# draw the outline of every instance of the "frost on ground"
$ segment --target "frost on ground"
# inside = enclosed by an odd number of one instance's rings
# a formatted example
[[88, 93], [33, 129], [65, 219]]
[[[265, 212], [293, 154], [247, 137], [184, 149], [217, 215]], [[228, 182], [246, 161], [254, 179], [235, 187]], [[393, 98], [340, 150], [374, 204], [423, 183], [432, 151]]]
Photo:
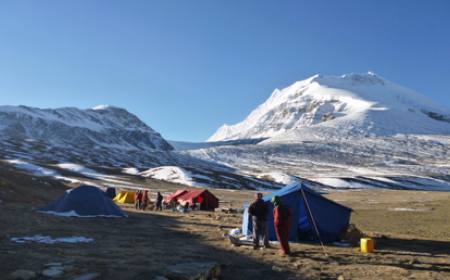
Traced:
[[94, 239], [81, 236], [64, 237], [54, 238], [53, 238], [49, 236], [39, 235], [35, 235], [33, 236], [17, 237], [13, 237], [10, 239], [12, 243], [13, 242], [22, 244], [24, 243], [33, 242], [46, 244], [67, 243], [75, 244], [78, 243], [90, 243], [94, 241]]

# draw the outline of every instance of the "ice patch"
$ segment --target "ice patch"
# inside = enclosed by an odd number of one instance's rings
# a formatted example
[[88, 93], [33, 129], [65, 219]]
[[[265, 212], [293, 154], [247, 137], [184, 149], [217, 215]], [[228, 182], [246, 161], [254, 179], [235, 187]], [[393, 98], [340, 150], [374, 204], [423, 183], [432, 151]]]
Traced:
[[94, 239], [81, 236], [63, 237], [57, 238], [53, 238], [49, 236], [39, 235], [35, 235], [33, 236], [17, 237], [13, 237], [9, 240], [12, 242], [23, 244], [29, 242], [34, 242], [46, 244], [67, 243], [73, 244], [80, 243], [89, 243], [94, 241]]

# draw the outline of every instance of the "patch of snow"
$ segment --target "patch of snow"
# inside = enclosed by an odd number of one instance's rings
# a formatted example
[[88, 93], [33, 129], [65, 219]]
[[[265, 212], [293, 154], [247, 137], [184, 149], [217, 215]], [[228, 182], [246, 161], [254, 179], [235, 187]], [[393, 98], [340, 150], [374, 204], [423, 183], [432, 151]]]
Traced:
[[193, 179], [193, 174], [190, 172], [180, 167], [176, 166], [160, 166], [162, 167], [152, 168], [138, 174], [144, 177], [150, 178], [177, 183], [190, 186], [199, 187], [203, 187], [208, 185], [198, 182]]
[[31, 173], [36, 176], [58, 176], [59, 174], [55, 171], [47, 168], [41, 167], [37, 165], [20, 160], [16, 159], [12, 159], [14, 160], [4, 160], [4, 161], [14, 165], [16, 168], [27, 171]]
[[112, 215], [81, 215], [76, 212], [77, 211], [72, 210], [71, 211], [65, 212], [46, 211], [39, 211], [37, 212], [63, 217], [70, 217], [89, 218], [122, 218], [122, 216]]
[[362, 183], [349, 182], [343, 179], [339, 178], [314, 178], [310, 180], [320, 183], [324, 185], [329, 186], [336, 188], [343, 188], [348, 189], [353, 188], [357, 189], [366, 188], [370, 188], [370, 186], [369, 185], [361, 184]]
[[406, 208], [392, 208], [394, 209], [390, 209], [388, 210], [395, 211], [410, 212], [424, 212], [428, 210], [426, 209], [422, 209]]
[[130, 168], [126, 168], [122, 169], [122, 173], [133, 175], [137, 175], [139, 174], [139, 170], [137, 168], [131, 167]]
[[95, 110], [105, 110], [111, 107], [110, 105], [98, 105], [92, 108], [90, 109]]
[[267, 179], [274, 182], [285, 185], [288, 185], [298, 181], [298, 179], [293, 176], [288, 175], [280, 172], [270, 172], [268, 173], [264, 173], [260, 174], [259, 173], [257, 177], [263, 179]]
[[73, 244], [80, 243], [90, 243], [94, 241], [94, 239], [81, 236], [63, 237], [55, 238], [49, 237], [51, 236], [37, 235], [33, 235], [35, 236], [16, 237], [12, 237], [10, 240], [11, 242], [20, 243], [34, 242], [46, 244], [67, 243]]

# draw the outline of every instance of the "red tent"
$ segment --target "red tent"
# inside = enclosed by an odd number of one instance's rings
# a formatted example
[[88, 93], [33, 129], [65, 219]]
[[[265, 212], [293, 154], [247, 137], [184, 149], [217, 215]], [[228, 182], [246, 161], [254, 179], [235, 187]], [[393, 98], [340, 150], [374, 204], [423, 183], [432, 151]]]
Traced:
[[169, 204], [174, 201], [177, 201], [178, 197], [179, 197], [184, 194], [188, 192], [187, 190], [177, 190], [177, 191], [171, 194], [167, 197], [166, 197], [164, 201], [165, 201], [165, 203]]
[[218, 198], [213, 195], [212, 193], [205, 189], [194, 189], [196, 190], [191, 190], [183, 194], [177, 198], [178, 202], [181, 204], [189, 203], [189, 205], [194, 205], [192, 204], [196, 203], [200, 204], [200, 210], [214, 210], [214, 209], [219, 207], [219, 202]]

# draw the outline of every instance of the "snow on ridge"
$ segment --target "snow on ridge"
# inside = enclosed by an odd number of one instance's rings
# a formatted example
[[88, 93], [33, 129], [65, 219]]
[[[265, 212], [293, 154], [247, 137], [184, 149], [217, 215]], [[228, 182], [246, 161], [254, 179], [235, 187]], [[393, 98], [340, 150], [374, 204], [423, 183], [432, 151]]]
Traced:
[[98, 105], [93, 107], [90, 109], [95, 110], [105, 110], [111, 108], [109, 107], [113, 107], [109, 105]]

